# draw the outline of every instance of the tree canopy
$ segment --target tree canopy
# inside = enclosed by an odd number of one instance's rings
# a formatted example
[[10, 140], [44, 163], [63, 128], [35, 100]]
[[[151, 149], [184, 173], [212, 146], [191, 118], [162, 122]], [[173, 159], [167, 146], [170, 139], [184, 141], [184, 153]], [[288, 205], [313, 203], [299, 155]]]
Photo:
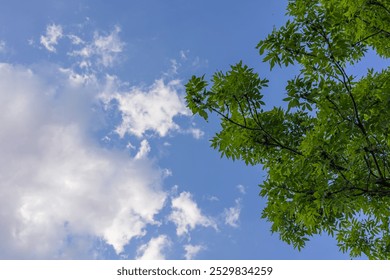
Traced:
[[276, 66], [284, 67], [293, 64], [299, 67], [299, 74], [287, 81], [285, 97], [286, 106], [266, 109], [261, 90], [268, 85], [268, 80], [241, 62], [234, 64], [228, 72], [217, 71], [209, 83], [204, 76], [191, 78], [186, 85], [186, 101], [191, 111], [207, 120], [210, 113], [220, 115], [221, 129], [211, 140], [211, 146], [225, 156], [234, 160], [239, 159], [251, 165], [261, 164], [267, 171], [267, 178], [260, 185], [260, 195], [268, 199], [261, 216], [271, 222], [271, 230], [280, 234], [281, 239], [299, 249], [305, 246], [310, 237], [317, 234], [326, 233], [336, 238], [339, 248], [353, 257], [365, 255], [372, 259], [390, 259], [390, 68], [378, 71], [369, 68], [363, 77], [356, 77], [349, 66], [358, 63], [370, 49], [386, 60], [390, 55], [390, 2], [382, 0], [297, 0], [288, 2], [287, 13], [290, 19], [280, 28], [274, 30], [256, 46], [264, 61], [270, 64], [271, 69]]

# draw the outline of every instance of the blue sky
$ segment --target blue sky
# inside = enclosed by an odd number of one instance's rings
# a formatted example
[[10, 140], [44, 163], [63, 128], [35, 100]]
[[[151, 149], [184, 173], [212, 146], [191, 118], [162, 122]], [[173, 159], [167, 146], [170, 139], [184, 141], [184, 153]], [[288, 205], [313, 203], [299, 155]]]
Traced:
[[0, 259], [348, 259], [348, 255], [340, 253], [334, 240], [326, 236], [314, 237], [301, 252], [280, 241], [277, 234], [271, 235], [270, 224], [259, 218], [266, 200], [259, 197], [259, 184], [266, 176], [260, 166], [248, 167], [242, 163], [221, 159], [219, 154], [210, 148], [209, 140], [219, 128], [217, 119], [213, 116], [208, 123], [191, 115], [184, 103], [184, 84], [194, 74], [210, 75], [217, 70], [224, 70], [241, 59], [271, 81], [271, 87], [265, 92], [265, 102], [280, 105], [286, 81], [297, 69], [276, 69], [270, 74], [268, 65], [262, 63], [254, 46], [274, 28], [283, 25], [286, 1], [258, 1], [252, 0], [230, 1], [137, 0], [125, 1], [48, 1], [1, 1], [0, 20], [0, 202]]

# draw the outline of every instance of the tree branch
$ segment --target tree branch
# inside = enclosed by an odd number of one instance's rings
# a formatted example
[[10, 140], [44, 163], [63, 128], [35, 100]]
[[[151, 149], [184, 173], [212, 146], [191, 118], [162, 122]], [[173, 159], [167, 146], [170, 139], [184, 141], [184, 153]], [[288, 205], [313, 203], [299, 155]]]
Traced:
[[[351, 82], [343, 67], [339, 63], [335, 58], [333, 54], [333, 48], [331, 43], [325, 32], [322, 27], [319, 27], [319, 33], [324, 40], [327, 45], [330, 52], [330, 60], [336, 67], [340, 71], [342, 78], [344, 87], [346, 88], [347, 92], [351, 99], [355, 116], [357, 122], [356, 124], [361, 131], [368, 145], [371, 146], [371, 141], [369, 140], [367, 132], [360, 117], [357, 104], [353, 94], [352, 93], [352, 89]], [[370, 151], [369, 152], [373, 158], [375, 164], [380, 177], [383, 178], [383, 175], [374, 152]]]
[[271, 134], [267, 132], [261, 124], [260, 124], [259, 128], [250, 127], [239, 123], [233, 120], [218, 110], [214, 108], [212, 108], [210, 109], [219, 115], [224, 119], [244, 129], [247, 129], [253, 131], [260, 131], [264, 133], [273, 141], [281, 148], [302, 156], [303, 154], [300, 152], [283, 144], [274, 138]]
[[369, 35], [358, 41], [353, 44], [352, 47], [354, 47], [363, 42], [369, 39], [370, 38], [375, 36], [381, 33], [383, 31], [381, 30], [379, 31], [378, 31], [370, 35]]
[[240, 111], [244, 121], [244, 125], [247, 126], [247, 124], [245, 114], [240, 102], [236, 96], [234, 94], [233, 97], [236, 101], [237, 102], [240, 109]]

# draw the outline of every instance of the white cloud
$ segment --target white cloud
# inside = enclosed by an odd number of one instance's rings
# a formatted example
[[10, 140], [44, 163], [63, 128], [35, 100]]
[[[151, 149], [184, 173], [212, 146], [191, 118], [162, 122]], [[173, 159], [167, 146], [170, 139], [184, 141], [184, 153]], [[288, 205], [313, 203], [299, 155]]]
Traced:
[[[99, 258], [109, 244], [117, 254], [124, 254], [124, 248], [135, 238], [145, 236], [147, 226], [162, 224], [154, 218], [163, 208], [168, 195], [161, 187], [161, 181], [173, 173], [168, 169], [161, 169], [147, 158], [151, 148], [148, 141], [142, 138], [149, 132], [163, 137], [173, 131], [191, 135], [195, 138], [202, 138], [203, 132], [196, 128], [182, 129], [174, 117], [191, 115], [179, 91], [183, 89], [179, 80], [169, 81], [157, 80], [149, 87], [133, 87], [127, 90], [117, 77], [107, 75], [106, 82], [98, 78], [103, 75], [104, 67], [114, 66], [125, 46], [119, 36], [120, 28], [116, 27], [108, 34], [95, 33], [92, 40], [85, 40], [77, 35], [64, 33], [62, 25], [51, 24], [47, 26], [45, 34], [40, 37], [40, 42], [50, 53], [61, 49], [59, 44], [67, 40], [73, 45], [69, 53], [72, 66], [63, 68], [46, 64], [43, 68], [37, 63], [32, 71], [26, 67], [0, 63], [0, 229], [0, 258], [49, 258]], [[198, 226], [218, 228], [213, 220], [203, 215], [189, 193], [184, 192], [172, 199], [172, 210], [169, 219], [177, 225], [177, 235], [183, 235]], [[101, 128], [107, 129], [106, 111], [96, 108], [103, 102], [107, 108], [113, 100], [122, 117], [121, 123], [101, 139], [106, 143], [111, 142], [110, 136], [116, 132], [121, 138], [127, 134], [139, 137], [140, 144], [128, 144], [129, 149], [140, 145], [135, 157], [129, 157], [128, 152], [101, 148], [96, 136]], [[139, 258], [164, 258], [163, 251], [170, 243], [168, 236], [160, 235], [139, 248], [137, 252]], [[203, 247], [188, 245], [186, 255], [194, 257]], [[181, 64], [172, 60], [172, 68], [175, 73]], [[6, 48], [5, 42], [0, 41], [0, 52]], [[164, 146], [171, 145], [165, 141]]]
[[197, 128], [190, 128], [185, 131], [185, 132], [190, 134], [196, 139], [200, 139], [204, 136], [204, 132], [201, 130]]
[[145, 158], [148, 154], [150, 152], [151, 148], [148, 141], [145, 139], [141, 141], [141, 145], [139, 149], [139, 150], [135, 156], [135, 159], [140, 159]]
[[[134, 135], [141, 138], [147, 131], [157, 132], [161, 137], [165, 136], [171, 131], [180, 130], [179, 125], [174, 122], [173, 117], [180, 115], [189, 115], [189, 112], [184, 103], [177, 90], [180, 85], [179, 81], [175, 80], [166, 83], [162, 80], [157, 80], [148, 88], [133, 87], [129, 92], [115, 92], [115, 89], [111, 88], [102, 97], [107, 104], [112, 100], [118, 101], [118, 108], [122, 115], [122, 122], [115, 130], [121, 138], [126, 134]], [[113, 85], [110, 87], [116, 87]], [[116, 82], [112, 81], [113, 84]]]
[[185, 254], [185, 259], [189, 260], [194, 259], [195, 256], [201, 251], [205, 249], [205, 247], [201, 245], [194, 245], [188, 244], [184, 246]]
[[110, 34], [106, 36], [102, 36], [95, 32], [94, 40], [93, 44], [96, 52], [99, 55], [100, 63], [107, 67], [113, 65], [113, 63], [117, 57], [117, 54], [122, 52], [124, 44], [119, 37], [120, 29], [117, 25], [114, 30]]
[[162, 208], [167, 195], [161, 188], [162, 172], [147, 160], [135, 161], [122, 152], [100, 148], [91, 135], [91, 121], [96, 126], [101, 118], [96, 111], [91, 110], [91, 106], [96, 100], [94, 94], [97, 89], [87, 84], [72, 84], [63, 72], [47, 71], [56, 78], [55, 85], [52, 78], [41, 72], [7, 64], [0, 64], [0, 110], [1, 114], [0, 131], [0, 248], [0, 258], [91, 258], [99, 256], [99, 252], [91, 246], [99, 239], [112, 246], [118, 254], [122, 252], [124, 247], [135, 237], [143, 236], [146, 232], [145, 225], [158, 223], [154, 217]]
[[208, 65], [208, 60], [206, 59], [201, 59], [200, 57], [196, 56], [192, 61], [192, 67], [199, 68], [203, 67], [207, 67]]
[[241, 210], [241, 206], [240, 199], [236, 199], [235, 204], [236, 202], [236, 205], [227, 209], [224, 210], [225, 221], [225, 225], [226, 224], [233, 227], [237, 227], [239, 226], [238, 224], [240, 216]]
[[42, 35], [40, 38], [40, 42], [48, 51], [52, 52], [56, 52], [56, 48], [54, 47], [58, 44], [58, 40], [62, 38], [63, 36], [63, 30], [61, 25], [52, 24], [47, 26], [46, 31], [46, 36]]
[[214, 202], [215, 201], [219, 201], [220, 199], [218, 197], [214, 196], [209, 196], [206, 198], [210, 201]]
[[72, 34], [66, 36], [72, 41], [70, 42], [74, 45], [78, 45], [85, 44], [84, 40], [82, 40], [79, 36]]
[[181, 50], [180, 53], [180, 58], [185, 61], [186, 60], [188, 59], [188, 55], [190, 51], [188, 50]]
[[5, 53], [6, 51], [6, 45], [5, 41], [0, 40], [0, 53]]
[[173, 172], [172, 174], [172, 170], [165, 168], [164, 170], [163, 168], [163, 173], [164, 177], [168, 177], [172, 176]]
[[68, 81], [72, 86], [77, 87], [85, 85], [93, 85], [91, 86], [97, 85], [97, 79], [95, 75], [93, 74], [88, 74], [84, 73], [80, 74], [74, 71], [73, 69], [69, 68], [59, 68], [60, 73], [61, 72], [67, 77]]
[[236, 187], [241, 194], [246, 194], [246, 190], [245, 186], [244, 186], [240, 184], [236, 186]]
[[176, 59], [172, 59], [170, 60], [171, 64], [171, 69], [169, 74], [173, 75], [177, 75], [178, 74], [178, 70], [180, 67], [181, 66], [180, 63], [178, 63]]
[[136, 259], [141, 260], [164, 260], [165, 256], [162, 251], [168, 247], [169, 247], [171, 243], [169, 239], [166, 235], [160, 235], [159, 237], [153, 238], [146, 244], [141, 245], [138, 249], [137, 251], [137, 255]]
[[[202, 138], [204, 133], [201, 129], [192, 127], [187, 129], [183, 129], [175, 122], [174, 118], [180, 116], [187, 116], [192, 115], [187, 108], [182, 94], [183, 86], [180, 80], [169, 80], [168, 82], [162, 79], [158, 79], [149, 87], [134, 86], [129, 88], [128, 84], [121, 84], [121, 82], [117, 77], [106, 74], [106, 81], [104, 89], [98, 89], [103, 92], [100, 97], [107, 107], [113, 101], [118, 103], [118, 108], [122, 117], [122, 121], [116, 128], [116, 132], [122, 139], [126, 134], [140, 137], [144, 137], [147, 132], [156, 133], [162, 137], [173, 131], [185, 134], [190, 134], [196, 139]], [[107, 34], [103, 35], [99, 32], [95, 32], [92, 40], [85, 40], [77, 35], [73, 34], [64, 34], [61, 26], [52, 24], [47, 27], [47, 36], [41, 36], [41, 42], [51, 51], [55, 51], [55, 46], [59, 38], [64, 37], [68, 39], [72, 45], [73, 50], [67, 54], [77, 60], [73, 63], [78, 66], [78, 71], [74, 71], [77, 67], [64, 68], [60, 70], [68, 75], [70, 82], [76, 86], [84, 84], [98, 84], [97, 77], [102, 74], [100, 66], [109, 67], [114, 65], [123, 51], [125, 44], [119, 37], [120, 29], [117, 25], [112, 31]], [[175, 59], [171, 59], [172, 67], [171, 72], [177, 73], [180, 64]]]
[[82, 47], [69, 53], [70, 56], [80, 57], [82, 59], [79, 65], [82, 68], [89, 67], [93, 64], [101, 65], [105, 67], [112, 67], [118, 59], [119, 54], [122, 53], [125, 45], [125, 43], [120, 39], [119, 34], [121, 30], [117, 25], [108, 35], [102, 35], [97, 32], [95, 32], [92, 42], [86, 42], [79, 37], [73, 34], [68, 36], [71, 41], [73, 45]]
[[188, 192], [182, 192], [179, 196], [172, 199], [172, 205], [171, 203], [172, 211], [169, 216], [169, 220], [176, 224], [176, 232], [178, 236], [186, 234], [197, 226], [210, 227], [217, 229], [217, 225], [212, 219], [208, 217], [203, 215], [197, 205], [192, 199], [192, 195]]

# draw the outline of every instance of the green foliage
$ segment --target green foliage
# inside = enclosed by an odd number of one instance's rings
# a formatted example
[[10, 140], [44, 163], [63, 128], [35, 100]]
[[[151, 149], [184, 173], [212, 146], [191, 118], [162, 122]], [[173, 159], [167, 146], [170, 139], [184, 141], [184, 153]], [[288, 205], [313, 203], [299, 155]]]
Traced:
[[384, 58], [390, 57], [390, 6], [388, 1], [356, 0], [298, 0], [289, 1], [288, 13], [293, 19], [258, 43], [257, 47], [265, 62], [270, 64], [271, 69], [275, 66], [299, 65], [301, 72], [287, 83], [286, 92], [287, 111], [280, 107], [265, 111], [261, 91], [269, 83], [241, 62], [231, 67], [230, 71], [214, 73], [210, 86], [204, 77], [192, 77], [186, 86], [188, 107], [207, 120], [209, 112], [219, 114], [221, 121], [221, 130], [211, 141], [211, 146], [228, 158], [242, 160], [251, 165], [261, 164], [268, 172], [267, 178], [261, 185], [260, 195], [267, 198], [267, 204], [261, 215], [272, 223], [271, 230], [280, 234], [280, 238], [300, 250], [313, 235], [325, 233], [335, 237], [341, 250], [355, 257], [363, 254], [373, 259], [390, 259], [390, 253], [390, 121], [390, 67], [378, 73], [371, 69], [359, 81], [347, 71], [347, 66], [358, 62], [370, 47]]

